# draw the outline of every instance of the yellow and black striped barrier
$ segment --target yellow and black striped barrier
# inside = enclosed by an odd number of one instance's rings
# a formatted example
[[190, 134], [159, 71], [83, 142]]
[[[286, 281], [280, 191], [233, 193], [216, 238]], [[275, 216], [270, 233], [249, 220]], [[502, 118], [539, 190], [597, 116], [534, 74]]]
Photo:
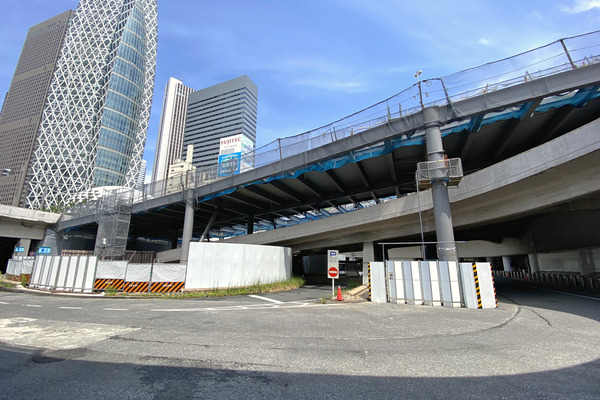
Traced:
[[124, 286], [124, 280], [122, 279], [96, 279], [94, 283], [94, 290], [105, 290], [109, 288], [110, 287], [116, 290], [123, 290]]
[[167, 293], [178, 292], [182, 290], [184, 286], [184, 282], [153, 282], [151, 286], [151, 292], [156, 293]]
[[123, 291], [127, 293], [137, 293], [148, 292], [149, 284], [149, 282], [125, 282], [124, 285]]
[[[491, 280], [493, 288], [494, 299], [495, 303], [495, 307], [498, 308], [498, 304], [496, 292], [494, 277], [494, 274], [492, 270], [491, 276]], [[491, 266], [490, 267], [491, 269]]]
[[369, 295], [368, 296], [368, 300], [370, 301], [372, 300], [371, 295], [372, 295], [371, 278], [371, 266], [369, 262], [368, 264], [368, 291]]
[[477, 298], [477, 308], [480, 309], [482, 308], [481, 288], [480, 286], [477, 269], [477, 265], [478, 264], [474, 263], [472, 265], [473, 269], [473, 273], [475, 285], [476, 294]]

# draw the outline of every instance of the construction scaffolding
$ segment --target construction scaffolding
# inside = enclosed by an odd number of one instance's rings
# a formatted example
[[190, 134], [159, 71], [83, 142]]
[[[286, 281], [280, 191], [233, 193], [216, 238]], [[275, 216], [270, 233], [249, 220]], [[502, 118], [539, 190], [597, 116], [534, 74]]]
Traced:
[[121, 188], [110, 191], [106, 191], [105, 194], [99, 201], [96, 214], [96, 221], [98, 225], [94, 254], [101, 259], [109, 259], [122, 258], [125, 254], [127, 243], [133, 199], [133, 190], [125, 188]]

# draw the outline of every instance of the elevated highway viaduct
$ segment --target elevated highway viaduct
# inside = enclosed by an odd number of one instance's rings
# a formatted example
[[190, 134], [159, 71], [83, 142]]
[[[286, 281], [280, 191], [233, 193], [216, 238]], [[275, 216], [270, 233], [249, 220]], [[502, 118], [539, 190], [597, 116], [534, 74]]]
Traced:
[[[424, 115], [420, 108], [407, 112], [389, 99], [377, 105], [380, 113], [368, 120], [352, 125], [355, 114], [337, 125], [332, 123], [322, 134], [282, 140], [273, 151], [274, 160], [242, 173], [217, 180], [206, 181], [199, 175], [182, 181], [179, 190], [167, 190], [167, 183], [152, 183], [131, 206], [128, 249], [142, 249], [137, 239], [158, 251], [163, 262], [181, 259], [188, 241], [205, 239], [290, 246], [299, 255], [322, 254], [325, 248], [337, 248], [343, 252], [362, 252], [365, 259], [382, 259], [379, 243], [435, 242], [431, 196], [428, 190], [417, 193], [415, 183], [417, 163], [427, 160]], [[600, 115], [600, 63], [587, 63], [536, 79], [523, 79], [504, 88], [492, 91], [484, 90], [464, 98], [452, 98], [448, 95], [438, 104], [424, 104], [438, 110], [444, 150], [449, 159], [460, 158], [465, 176], [456, 188], [449, 190], [459, 258], [521, 256], [530, 268], [596, 271], [600, 262], [600, 249], [598, 186], [598, 119]], [[86, 204], [86, 211], [74, 209], [63, 215], [54, 228], [63, 239], [56, 248], [95, 247], [99, 205], [95, 210]], [[387, 245], [386, 257], [421, 257], [420, 245]], [[180, 237], [184, 251], [176, 247]], [[373, 115], [373, 109], [367, 109], [364, 114]], [[435, 257], [429, 247], [427, 257]]]
[[[539, 270], [538, 253], [543, 260], [545, 253], [555, 253], [576, 249], [578, 253], [588, 253], [583, 249], [597, 246], [600, 239], [599, 225], [600, 221], [600, 119], [556, 139], [464, 177], [457, 188], [450, 189], [451, 206], [459, 257], [469, 258], [529, 255], [528, 259], [534, 271]], [[293, 226], [229, 239], [237, 243], [289, 246], [299, 252], [324, 254], [328, 247], [346, 251], [364, 251], [369, 259], [382, 258], [381, 249], [387, 249], [385, 258], [407, 259], [420, 258], [421, 225], [419, 215], [420, 211], [425, 242], [435, 242], [435, 226], [433, 218], [431, 194], [429, 190], [407, 195], [398, 199], [355, 211]], [[584, 262], [586, 272], [593, 272], [593, 265]], [[386, 242], [385, 248], [377, 246]]]

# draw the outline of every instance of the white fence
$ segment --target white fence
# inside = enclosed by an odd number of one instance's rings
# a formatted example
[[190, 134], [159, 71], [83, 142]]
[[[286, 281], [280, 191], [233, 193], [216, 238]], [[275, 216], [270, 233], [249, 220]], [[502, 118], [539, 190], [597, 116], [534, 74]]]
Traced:
[[29, 287], [39, 289], [90, 293], [93, 289], [96, 269], [98, 260], [96, 256], [42, 256], [36, 258], [32, 271]]
[[24, 276], [28, 283], [30, 278], [35, 258], [33, 257], [19, 257], [17, 258], [8, 260], [6, 275], [7, 279], [14, 280], [21, 280]]
[[267, 284], [286, 280], [291, 277], [291, 249], [282, 247], [239, 244], [194, 242], [190, 244], [188, 264], [185, 289], [209, 289], [247, 286], [257, 284]]
[[103, 261], [94, 256], [40, 256], [33, 258], [9, 260], [7, 274], [14, 280], [18, 280], [25, 274], [30, 275], [29, 287], [46, 290], [90, 293], [95, 290], [104, 290], [111, 289], [127, 292], [175, 292], [185, 289], [207, 289], [237, 287], [278, 282], [289, 279], [291, 275], [291, 249], [281, 247], [214, 243], [191, 243], [189, 264], [167, 264], [163, 263], [131, 264], [125, 261]]
[[380, 303], [387, 302], [418, 305], [476, 308], [493, 308], [497, 307], [495, 291], [490, 263], [462, 263], [438, 261], [390, 261], [386, 262], [369, 262], [369, 284], [371, 301]]

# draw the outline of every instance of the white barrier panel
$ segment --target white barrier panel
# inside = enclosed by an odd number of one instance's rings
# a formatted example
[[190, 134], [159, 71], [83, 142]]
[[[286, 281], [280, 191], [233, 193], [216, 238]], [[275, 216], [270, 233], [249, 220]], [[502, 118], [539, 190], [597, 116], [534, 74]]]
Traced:
[[209, 289], [248, 286], [253, 284], [270, 283], [287, 280], [291, 277], [291, 249], [282, 247], [238, 244], [220, 243], [192, 242], [190, 245], [185, 284], [186, 289]]
[[475, 286], [475, 282], [473, 272], [473, 267], [472, 263], [459, 263], [460, 278], [462, 289], [464, 304], [466, 308], [473, 308], [477, 309], [478, 307], [477, 295]]
[[186, 264], [165, 264], [155, 263], [152, 270], [152, 282], [184, 282], [185, 278]]
[[56, 290], [79, 292], [91, 292], [93, 288], [94, 278], [97, 262], [97, 257], [93, 256], [65, 256], [60, 257], [59, 270], [55, 287]]
[[491, 266], [490, 262], [477, 262], [476, 265], [477, 274], [479, 282], [480, 296], [481, 304], [481, 308], [496, 308], [497, 306], [496, 298]]
[[[397, 287], [396, 284], [397, 280], [396, 276], [397, 276], [395, 263], [392, 261], [387, 261], [386, 264], [387, 276], [388, 298], [388, 302], [394, 303], [398, 303]], [[401, 276], [401, 269], [399, 269], [400, 274]], [[402, 300], [399, 302], [403, 302]]]
[[30, 286], [34, 288], [47, 289], [54, 289], [58, 275], [61, 256], [38, 256], [36, 260], [30, 283]]
[[402, 262], [397, 261], [393, 261], [395, 273], [395, 283], [397, 303], [403, 304], [406, 303], [406, 294], [404, 276], [403, 278]]
[[449, 262], [445, 261], [439, 261], [440, 282], [443, 306], [459, 308], [461, 307], [461, 301], [459, 280], [458, 273], [458, 266], [456, 262], [452, 261]]
[[385, 267], [383, 262], [369, 262], [370, 273], [371, 297], [371, 302], [378, 303], [387, 303], [386, 282]]
[[402, 261], [403, 278], [405, 283], [406, 295], [406, 303], [412, 305], [422, 305], [423, 301], [419, 263], [418, 261]]
[[152, 264], [128, 264], [125, 277], [125, 281], [130, 282], [149, 282], [150, 280]]
[[22, 264], [20, 274], [31, 274], [35, 259], [34, 257], [24, 257], [22, 260]]
[[96, 275], [96, 279], [125, 279], [125, 276], [128, 264], [127, 261], [98, 261], [97, 264]]
[[30, 287], [34, 287], [34, 286], [40, 279], [42, 274], [44, 259], [47, 257], [39, 257], [35, 260], [30, 279], [30, 284], [29, 282]]
[[80, 262], [85, 261], [85, 268], [80, 268], [76, 277], [74, 284], [74, 290], [77, 291], [80, 287], [82, 291], [88, 293], [92, 292], [94, 284], [95, 278], [95, 274], [97, 266], [98, 258], [95, 256], [90, 256], [86, 257], [82, 257]]
[[441, 306], [441, 301], [440, 290], [437, 261], [420, 261], [420, 267], [421, 279], [423, 291], [423, 296], [424, 304], [430, 306]]
[[20, 275], [20, 261], [13, 259], [9, 259], [8, 261], [6, 273], [8, 275]]
[[68, 277], [69, 274], [76, 269], [77, 256], [66, 256], [64, 257], [60, 257], [59, 260], [56, 281], [54, 282], [53, 289], [64, 290], [65, 288]]
[[36, 258], [32, 268], [29, 286], [33, 288], [55, 290], [82, 292], [90, 293], [93, 288], [94, 277], [97, 261], [97, 257], [91, 256], [42, 256]]

